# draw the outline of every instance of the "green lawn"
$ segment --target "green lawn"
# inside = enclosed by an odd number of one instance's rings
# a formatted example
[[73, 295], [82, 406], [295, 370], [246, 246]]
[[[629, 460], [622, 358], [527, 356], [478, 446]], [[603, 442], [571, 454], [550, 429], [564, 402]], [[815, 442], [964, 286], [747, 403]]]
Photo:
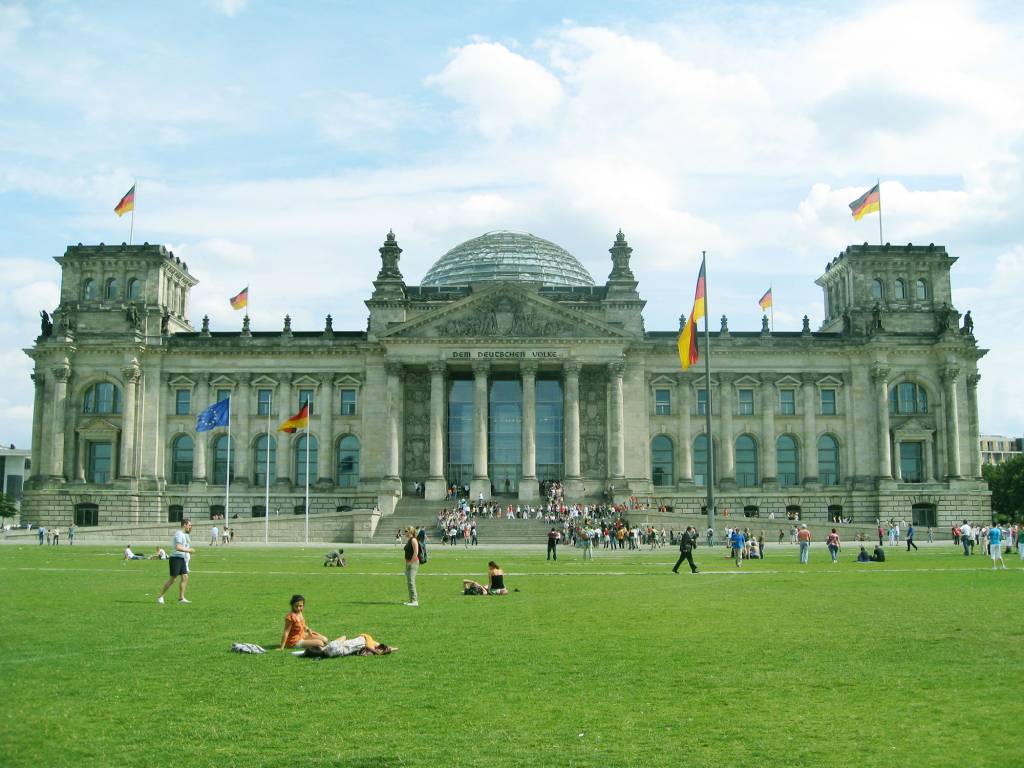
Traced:
[[[7, 766], [659, 766], [1007, 766], [1021, 763], [1013, 732], [1022, 710], [1019, 655], [1024, 632], [1019, 603], [1024, 573], [1016, 554], [1006, 557], [1011, 571], [994, 573], [981, 555], [965, 558], [950, 545], [910, 554], [893, 550], [886, 564], [856, 564], [848, 548], [837, 566], [815, 549], [810, 567], [801, 567], [791, 545], [769, 547], [768, 560], [749, 562], [738, 572], [721, 550], [697, 549], [702, 575], [672, 575], [675, 551], [599, 553], [592, 564], [564, 547], [557, 563], [545, 562], [543, 552], [433, 548], [419, 576], [421, 607], [407, 609], [399, 550], [348, 549], [349, 569], [322, 569], [323, 549], [208, 549], [200, 544], [189, 589], [192, 605], [154, 603], [168, 566], [159, 561], [119, 562], [119, 547], [0, 546], [0, 765]], [[273, 651], [260, 657], [230, 654], [233, 640], [276, 646], [292, 592], [305, 594], [309, 626], [331, 636], [365, 631], [401, 649], [393, 656], [312, 661]], [[503, 597], [462, 597], [461, 576], [483, 579], [487, 559], [494, 557], [506, 568], [508, 585], [522, 591]]]

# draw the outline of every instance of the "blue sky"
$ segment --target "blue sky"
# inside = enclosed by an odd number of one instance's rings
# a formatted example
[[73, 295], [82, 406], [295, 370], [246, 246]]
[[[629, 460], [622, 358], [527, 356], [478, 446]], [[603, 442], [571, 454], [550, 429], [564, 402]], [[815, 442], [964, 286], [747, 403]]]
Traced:
[[166, 4], [0, 3], [0, 352], [6, 379], [0, 394], [0, 442], [27, 445], [31, 418], [30, 360], [21, 352], [38, 333], [38, 311], [57, 303], [59, 255], [69, 243], [119, 242], [128, 238], [128, 221], [111, 213], [116, 200], [138, 179], [135, 239], [170, 245], [201, 281], [191, 296], [192, 321], [208, 313], [215, 331], [241, 325], [225, 299], [250, 284], [254, 329], [277, 329], [289, 312], [296, 328], [319, 328], [330, 312], [337, 328], [362, 329], [380, 243], [390, 227], [398, 234], [406, 282], [416, 284], [439, 255], [463, 240], [493, 229], [522, 229], [552, 240], [575, 254], [601, 283], [611, 269], [607, 251], [621, 226], [631, 243], [649, 330], [671, 330], [690, 304], [700, 250], [708, 250], [711, 310], [728, 314], [732, 330], [760, 328], [757, 298], [773, 285], [776, 329], [796, 330], [805, 312], [815, 328], [822, 319], [821, 294], [812, 281], [846, 244], [877, 240], [877, 219], [852, 220], [846, 204], [882, 178], [886, 241], [945, 244], [954, 257], [954, 301], [960, 311], [973, 310], [979, 342], [992, 351], [981, 363], [982, 431], [1024, 435], [1024, 399], [1017, 372], [1024, 344], [1015, 332], [1024, 292], [1024, 58], [1018, 53], [1024, 17], [1015, 4], [962, 2], [802, 3], [535, 2], [286, 4], [239, 0]]

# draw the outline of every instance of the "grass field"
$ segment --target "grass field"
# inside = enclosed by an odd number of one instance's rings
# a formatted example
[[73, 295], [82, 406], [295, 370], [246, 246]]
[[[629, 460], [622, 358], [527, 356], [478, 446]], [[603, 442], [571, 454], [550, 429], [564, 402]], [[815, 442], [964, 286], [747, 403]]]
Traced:
[[[1024, 572], [1016, 555], [1006, 557], [1010, 572], [992, 572], [983, 556], [964, 558], [950, 545], [908, 553], [893, 550], [886, 564], [856, 564], [849, 548], [834, 567], [823, 550], [813, 550], [811, 566], [799, 567], [794, 546], [769, 547], [769, 559], [736, 569], [718, 550], [697, 549], [700, 575], [672, 575], [675, 551], [599, 553], [593, 564], [564, 548], [557, 563], [545, 562], [542, 550], [433, 549], [419, 576], [421, 608], [407, 608], [399, 550], [348, 549], [349, 569], [322, 569], [322, 549], [207, 549], [199, 545], [186, 605], [154, 603], [168, 566], [160, 561], [119, 562], [119, 547], [0, 546], [0, 766], [664, 766], [1021, 766], [1014, 732], [1022, 711], [1020, 654], [1024, 631], [1019, 604]], [[401, 649], [393, 656], [312, 661], [273, 651], [259, 657], [228, 653], [233, 640], [276, 647], [292, 592], [305, 594], [307, 622], [329, 636], [366, 632]], [[463, 597], [461, 577], [483, 579], [487, 559], [500, 561], [515, 592], [507, 597]]]

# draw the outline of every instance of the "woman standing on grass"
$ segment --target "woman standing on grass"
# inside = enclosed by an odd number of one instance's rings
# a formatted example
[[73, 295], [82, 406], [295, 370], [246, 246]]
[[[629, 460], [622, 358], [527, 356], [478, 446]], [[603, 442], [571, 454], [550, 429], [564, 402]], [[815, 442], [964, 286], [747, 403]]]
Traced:
[[830, 533], [827, 538], [827, 546], [831, 556], [833, 563], [836, 563], [838, 554], [841, 544], [840, 538], [835, 528], [832, 528]]
[[405, 573], [407, 581], [409, 600], [403, 604], [413, 608], [418, 606], [418, 596], [416, 586], [416, 576], [418, 572], [420, 544], [417, 538], [416, 527], [410, 526], [405, 529], [407, 540], [404, 547], [405, 567]]
[[321, 648], [328, 643], [327, 637], [311, 630], [307, 627], [304, 616], [304, 596], [296, 594], [292, 596], [290, 603], [291, 611], [285, 616], [285, 626], [279, 650], [287, 648]]

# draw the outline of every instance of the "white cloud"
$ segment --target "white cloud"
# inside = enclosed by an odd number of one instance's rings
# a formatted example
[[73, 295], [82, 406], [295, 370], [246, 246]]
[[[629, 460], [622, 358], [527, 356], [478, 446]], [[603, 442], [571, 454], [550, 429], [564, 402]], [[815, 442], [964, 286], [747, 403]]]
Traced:
[[244, 10], [248, 3], [248, 0], [212, 0], [212, 4], [214, 9], [226, 16], [232, 17]]

